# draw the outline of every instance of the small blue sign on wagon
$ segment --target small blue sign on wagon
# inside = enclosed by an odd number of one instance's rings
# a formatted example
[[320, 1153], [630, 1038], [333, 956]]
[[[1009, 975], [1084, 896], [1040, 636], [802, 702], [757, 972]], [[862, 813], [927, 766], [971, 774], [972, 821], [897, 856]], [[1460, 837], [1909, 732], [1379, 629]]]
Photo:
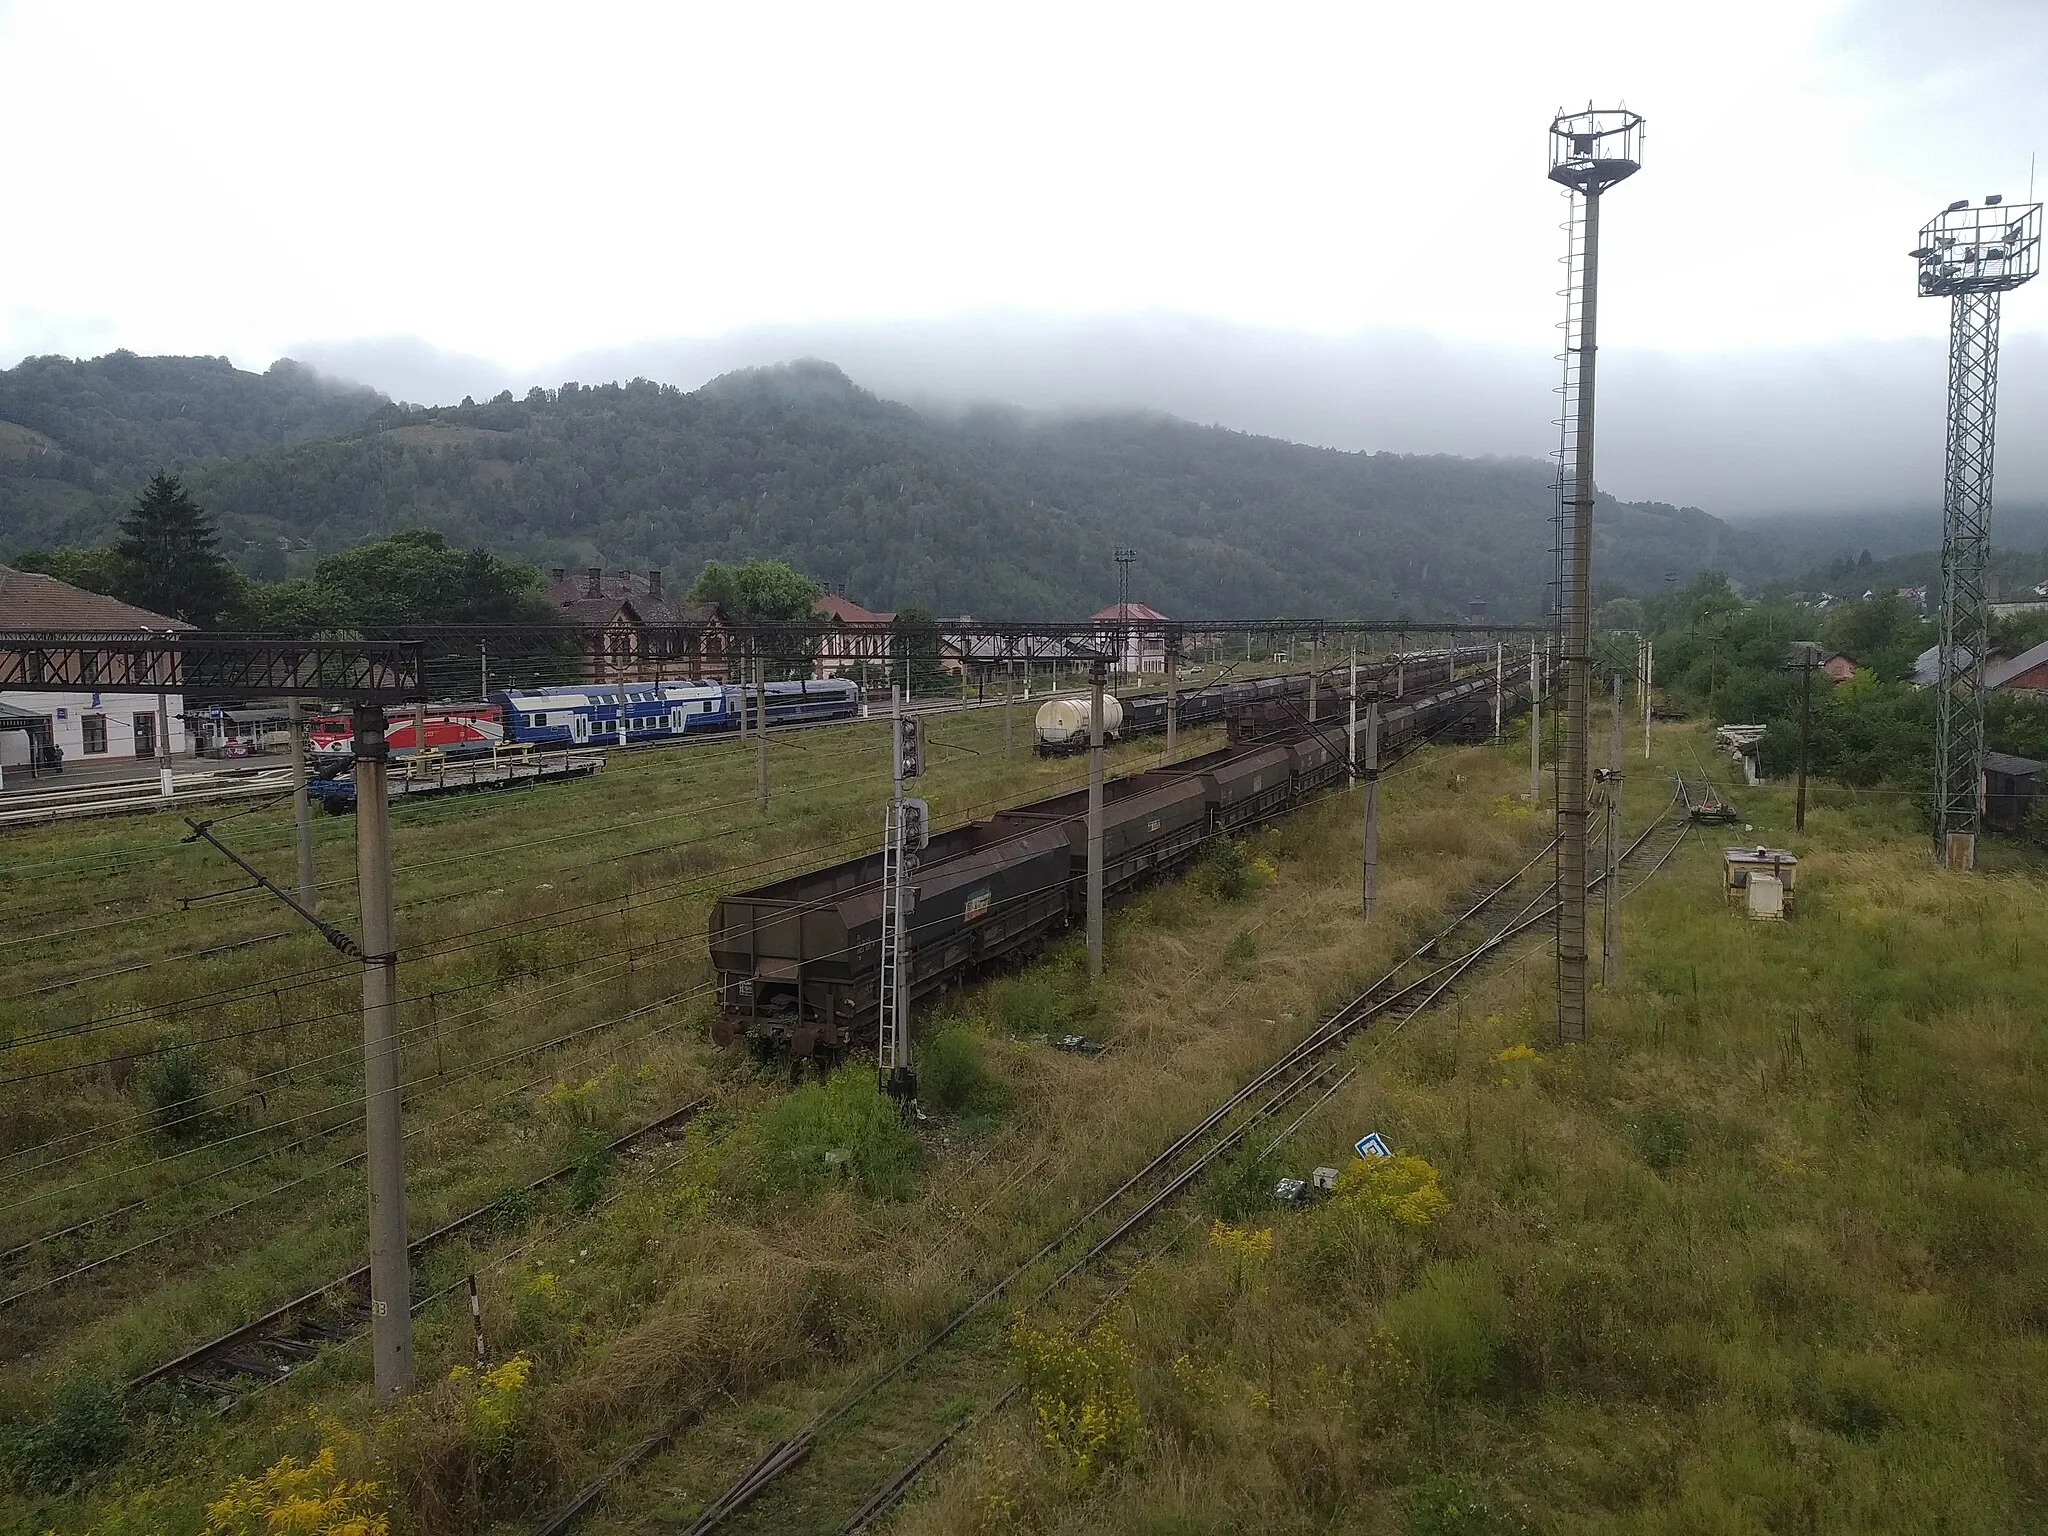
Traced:
[[1356, 1152], [1362, 1158], [1387, 1158], [1393, 1155], [1378, 1132], [1374, 1131], [1361, 1138], [1355, 1145]]

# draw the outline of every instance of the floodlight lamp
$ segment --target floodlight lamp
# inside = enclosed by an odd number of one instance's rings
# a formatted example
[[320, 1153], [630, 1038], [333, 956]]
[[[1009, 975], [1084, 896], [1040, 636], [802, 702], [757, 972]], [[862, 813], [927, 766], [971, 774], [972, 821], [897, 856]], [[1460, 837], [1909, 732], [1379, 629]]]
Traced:
[[2002, 194], [1990, 194], [1985, 197], [1984, 204], [1988, 207], [1997, 206], [2003, 202]]
[[1924, 296], [1937, 297], [2002, 292], [2016, 288], [2034, 277], [2039, 270], [2041, 204], [2001, 205], [1993, 215], [1991, 199], [1973, 208], [1967, 199], [1951, 204], [1922, 227], [1919, 246], [1910, 254], [1919, 265], [1918, 290]]
[[1640, 168], [1643, 133], [1643, 117], [1625, 109], [1599, 109], [1589, 106], [1583, 111], [1558, 114], [1551, 126], [1551, 179], [1584, 194], [1595, 194], [1623, 180]]

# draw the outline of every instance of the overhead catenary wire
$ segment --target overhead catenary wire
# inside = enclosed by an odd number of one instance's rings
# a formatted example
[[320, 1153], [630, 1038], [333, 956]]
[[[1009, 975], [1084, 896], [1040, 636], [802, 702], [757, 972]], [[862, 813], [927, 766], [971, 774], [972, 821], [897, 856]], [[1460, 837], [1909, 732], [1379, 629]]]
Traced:
[[[520, 1051], [509, 1054], [483, 1066], [477, 1070], [483, 1070], [499, 1064], [504, 1060], [532, 1054], [536, 1051], [546, 1049], [551, 1045], [560, 1043], [560, 1039], [553, 1041], [541, 1042], [535, 1045], [524, 1048]], [[605, 1026], [601, 1020], [600, 1024], [589, 1026], [588, 1028], [600, 1028]], [[571, 1034], [582, 1033], [588, 1031], [576, 1031]]]

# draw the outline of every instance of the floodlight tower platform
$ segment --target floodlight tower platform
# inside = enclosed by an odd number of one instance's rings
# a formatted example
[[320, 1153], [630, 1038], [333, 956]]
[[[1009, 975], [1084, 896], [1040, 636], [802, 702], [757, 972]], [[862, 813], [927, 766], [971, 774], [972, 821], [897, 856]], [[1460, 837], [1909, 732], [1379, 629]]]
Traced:
[[1601, 195], [1641, 168], [1643, 117], [1624, 109], [1589, 108], [1557, 115], [1550, 127], [1550, 179], [1565, 187], [1569, 197], [1566, 304], [1554, 546], [1559, 653], [1565, 674], [1564, 739], [1556, 760], [1557, 882], [1555, 946], [1557, 970], [1557, 1034], [1565, 1043], [1585, 1040], [1587, 1011], [1587, 844], [1589, 769], [1588, 716], [1593, 667], [1590, 619], [1598, 272]]
[[1973, 870], [1984, 746], [1984, 676], [1989, 614], [1985, 582], [1992, 501], [1997, 373], [2001, 296], [2038, 274], [2043, 210], [2039, 203], [2009, 205], [1993, 195], [1977, 206], [1960, 199], [1922, 227], [1919, 244], [1910, 254], [1918, 264], [1918, 292], [1951, 302], [1946, 463], [1944, 484], [1933, 835], [1935, 858], [1953, 870]]

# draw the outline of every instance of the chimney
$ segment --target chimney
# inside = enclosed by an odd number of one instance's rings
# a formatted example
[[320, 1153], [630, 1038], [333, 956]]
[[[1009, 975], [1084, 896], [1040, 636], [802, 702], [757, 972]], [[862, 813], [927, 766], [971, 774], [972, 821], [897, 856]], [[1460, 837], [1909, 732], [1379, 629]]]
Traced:
[[564, 582], [566, 573], [564, 568], [557, 567], [552, 569], [551, 576], [552, 584], [558, 585]]
[[648, 583], [650, 596], [656, 599], [663, 597], [662, 572], [658, 567], [648, 570]]
[[587, 597], [602, 597], [602, 567], [589, 567], [587, 571]]

